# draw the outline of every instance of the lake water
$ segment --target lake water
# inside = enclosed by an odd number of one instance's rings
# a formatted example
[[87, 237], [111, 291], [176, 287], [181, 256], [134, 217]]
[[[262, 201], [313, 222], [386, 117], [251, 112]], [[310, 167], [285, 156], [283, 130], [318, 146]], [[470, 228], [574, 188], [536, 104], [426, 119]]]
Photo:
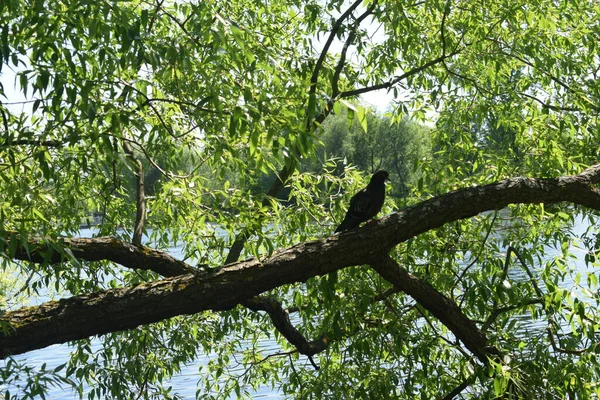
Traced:
[[[21, 364], [25, 364], [38, 370], [45, 364], [45, 370], [51, 370], [69, 361], [69, 353], [75, 349], [66, 343], [54, 345], [15, 356], [14, 360]], [[165, 387], [172, 386], [174, 392], [185, 399], [195, 399], [198, 383], [201, 378], [199, 374], [199, 368], [207, 363], [209, 358], [205, 355], [201, 355], [195, 361], [184, 366], [179, 374], [173, 377]], [[46, 400], [71, 400], [80, 398], [70, 387], [53, 386], [48, 390]], [[269, 387], [263, 387], [251, 392], [253, 398], [260, 399], [282, 399], [281, 395]], [[257, 345], [263, 354], [271, 354], [281, 351], [280, 346], [273, 340], [265, 340]], [[20, 392], [18, 386], [5, 384], [0, 376], [0, 395], [2, 400], [7, 390], [13, 395]], [[184, 258], [181, 247], [175, 247], [168, 250], [169, 254], [178, 259]], [[42, 295], [26, 304], [35, 305], [48, 301], [51, 297]], [[91, 343], [92, 353], [101, 349], [101, 341], [95, 337]], [[80, 237], [92, 237], [96, 232], [92, 229], [82, 229]], [[232, 374], [244, 372], [242, 367], [237, 368], [233, 367], [229, 370]], [[6, 366], [6, 360], [0, 360], [0, 369]], [[20, 385], [25, 385], [27, 380], [23, 379]], [[194, 262], [187, 260], [192, 264]]]
[[[39, 368], [42, 364], [46, 364], [46, 369], [52, 369], [68, 361], [69, 353], [73, 350], [68, 344], [60, 344], [33, 351], [14, 357], [18, 362], [25, 363], [29, 366]], [[172, 385], [175, 392], [185, 399], [191, 399], [195, 398], [199, 377], [199, 367], [206, 364], [207, 360], [206, 356], [201, 356], [194, 362], [184, 367], [181, 373], [173, 377], [167, 386]], [[52, 400], [69, 400], [79, 398], [71, 390], [60, 387], [54, 387], [49, 390], [46, 398]], [[269, 387], [259, 388], [259, 389], [252, 393], [253, 398], [262, 399], [279, 399], [283, 397]], [[528, 335], [533, 331], [543, 331], [546, 325], [542, 322], [538, 327], [525, 317], [520, 321], [522, 325], [516, 327]], [[588, 270], [584, 261], [585, 252], [576, 248], [571, 249], [577, 256], [575, 263], [578, 269], [584, 276]], [[274, 353], [280, 351], [280, 347], [276, 342], [266, 340], [259, 345], [265, 354]], [[528, 279], [520, 268], [511, 269], [511, 279]], [[576, 234], [582, 234], [588, 227], [588, 223], [578, 220], [576, 227]], [[19, 391], [17, 387], [8, 387], [0, 382], [0, 394], [8, 389], [13, 394]], [[173, 256], [181, 258], [181, 253], [179, 249], [175, 248], [170, 251]], [[98, 339], [94, 339], [92, 349], [96, 350], [100, 348], [100, 343]], [[557, 255], [559, 251], [552, 249], [548, 249], [548, 256]], [[573, 282], [567, 277], [564, 283], [566, 287], [570, 287]], [[0, 361], [0, 368], [5, 366], [6, 361]], [[91, 235], [91, 231], [86, 231], [87, 235]]]
[[[30, 366], [39, 368], [42, 364], [46, 363], [46, 369], [52, 369], [68, 361], [72, 348], [66, 344], [60, 344], [33, 351], [14, 357], [15, 360], [26, 363]], [[207, 357], [201, 356], [194, 362], [182, 368], [181, 373], [173, 377], [166, 386], [172, 385], [175, 392], [185, 399], [195, 399], [198, 382], [200, 378], [199, 373], [199, 366], [207, 364]], [[70, 388], [52, 387], [47, 394], [46, 399], [51, 400], [71, 400], [80, 398]], [[252, 392], [252, 397], [258, 399], [281, 399], [282, 397], [270, 388], [264, 387]], [[262, 344], [261, 348], [266, 354], [280, 351], [279, 346], [274, 342], [270, 341], [266, 341]], [[92, 351], [100, 350], [100, 342], [97, 338], [92, 341]], [[2, 392], [8, 389], [12, 395], [19, 392], [16, 387], [1, 387]], [[232, 372], [243, 372], [241, 369], [238, 371], [233, 370]], [[237, 397], [230, 397], [234, 399]]]

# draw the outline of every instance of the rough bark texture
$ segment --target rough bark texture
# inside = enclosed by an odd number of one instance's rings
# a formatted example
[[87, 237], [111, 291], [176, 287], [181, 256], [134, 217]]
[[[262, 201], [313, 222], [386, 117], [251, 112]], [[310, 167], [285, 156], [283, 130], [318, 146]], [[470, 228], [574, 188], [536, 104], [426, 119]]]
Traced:
[[[276, 251], [272, 256], [261, 261], [253, 259], [228, 265], [217, 271], [201, 273], [161, 252], [128, 244], [109, 238], [85, 239], [64, 239], [64, 246], [70, 248], [75, 257], [85, 260], [109, 259], [126, 267], [163, 271], [167, 275], [187, 270], [196, 272], [132, 287], [87, 294], [5, 313], [0, 320], [11, 325], [0, 337], [0, 357], [21, 353], [53, 344], [131, 328], [178, 315], [195, 313], [205, 310], [221, 310], [230, 309], [252, 297], [281, 285], [305, 281], [312, 277], [357, 264], [376, 264], [397, 244], [428, 230], [436, 228], [448, 222], [473, 216], [487, 210], [501, 209], [512, 203], [551, 203], [565, 201], [600, 210], [600, 192], [591, 186], [600, 182], [600, 164], [579, 175], [552, 179], [515, 178], [484, 186], [460, 190], [422, 202], [405, 210], [367, 224], [362, 228]], [[443, 295], [427, 298], [423, 297], [429, 289], [413, 281], [412, 277], [401, 274], [386, 262], [380, 270], [395, 284], [405, 279], [403, 289], [426, 307], [444, 323], [479, 357], [485, 341], [468, 333], [460, 333], [462, 321], [455, 314], [439, 315], [430, 310], [447, 307]], [[14, 257], [39, 262], [46, 260], [58, 262], [65, 256], [43, 240], [29, 238], [26, 246], [20, 242]], [[7, 241], [18, 240], [15, 235]]]
[[307, 341], [304, 337], [298, 330], [294, 328], [290, 321], [288, 312], [282, 308], [281, 304], [277, 300], [262, 296], [258, 296], [242, 302], [241, 304], [253, 311], [264, 311], [268, 313], [276, 329], [281, 332], [286, 339], [297, 348], [300, 353], [311, 356], [327, 349], [327, 342], [326, 338], [321, 338], [311, 341]]
[[[9, 242], [14, 240], [18, 243], [12, 255], [10, 251], [10, 245], [2, 246], [7, 249], [10, 258], [37, 263], [59, 263], [69, 260], [70, 256], [59, 249], [68, 248], [76, 259], [86, 261], [108, 260], [129, 268], [150, 270], [167, 277], [199, 272], [198, 270], [164, 252], [143, 246], [136, 245], [111, 237], [89, 238], [59, 238], [55, 240], [36, 237], [21, 238], [17, 233], [12, 233], [6, 238]], [[0, 245], [3, 241], [0, 237]]]

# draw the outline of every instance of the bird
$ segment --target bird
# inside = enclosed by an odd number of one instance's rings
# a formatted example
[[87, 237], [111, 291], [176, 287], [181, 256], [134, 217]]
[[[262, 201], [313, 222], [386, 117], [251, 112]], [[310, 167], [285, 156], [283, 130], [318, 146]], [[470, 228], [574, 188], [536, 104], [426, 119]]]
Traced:
[[385, 198], [385, 181], [390, 179], [387, 171], [379, 170], [373, 174], [367, 187], [363, 189], [352, 197], [350, 201], [350, 205], [343, 221], [336, 229], [334, 233], [341, 232], [352, 229], [358, 226], [362, 223], [374, 217], [382, 208]]

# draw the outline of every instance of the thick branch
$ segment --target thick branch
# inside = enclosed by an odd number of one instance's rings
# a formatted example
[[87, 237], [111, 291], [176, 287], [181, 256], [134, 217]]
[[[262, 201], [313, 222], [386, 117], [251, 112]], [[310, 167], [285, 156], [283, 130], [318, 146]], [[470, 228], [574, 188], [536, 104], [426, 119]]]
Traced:
[[264, 311], [268, 313], [275, 327], [291, 344], [295, 346], [300, 353], [309, 357], [325, 350], [328, 345], [328, 340], [324, 337], [309, 342], [304, 337], [291, 323], [289, 319], [289, 314], [284, 310], [279, 302], [275, 299], [263, 296], [257, 296], [240, 303], [244, 306], [253, 311]]
[[[305, 281], [310, 278], [354, 265], [372, 263], [384, 256], [397, 244], [449, 222], [471, 217], [485, 211], [503, 208], [512, 203], [553, 203], [565, 201], [600, 210], [600, 192], [590, 186], [600, 180], [600, 165], [596, 165], [577, 176], [569, 176], [553, 179], [514, 178], [479, 187], [472, 187], [452, 192], [423, 202], [354, 230], [277, 251], [270, 257], [263, 260], [253, 259], [225, 266], [217, 271], [194, 275], [190, 274], [132, 287], [88, 294], [4, 313], [1, 319], [12, 326], [8, 333], [0, 337], [0, 358], [53, 344], [126, 329], [180, 315], [196, 313], [205, 310], [225, 310], [268, 290], [287, 284]], [[108, 259], [128, 266], [149, 269], [193, 269], [182, 262], [159, 252], [126, 244], [110, 238], [91, 239], [65, 239], [64, 244], [78, 258], [85, 260]], [[17, 247], [15, 258], [43, 261], [62, 256], [57, 252], [46, 251], [50, 246], [39, 239], [29, 239], [26, 250], [24, 243]], [[471, 351], [478, 352], [484, 345], [480, 339], [474, 338]], [[439, 299], [425, 308], [446, 307], [446, 302], [438, 304]], [[443, 323], [454, 326], [457, 322], [451, 317]]]
[[[64, 262], [73, 256], [78, 260], [87, 261], [96, 261], [105, 260], [114, 262], [128, 268], [154, 271], [162, 276], [169, 277], [194, 273], [198, 273], [198, 270], [175, 258], [166, 253], [143, 246], [137, 246], [112, 237], [92, 238], [60, 238], [54, 241], [37, 237], [30, 237], [25, 240], [17, 234], [10, 234], [6, 239], [0, 238], [1, 248], [8, 253], [10, 258], [37, 263], [48, 263], [52, 264]], [[61, 248], [68, 249], [70, 254], [60, 251]], [[11, 247], [15, 247], [14, 254], [9, 253]]]
[[439, 292], [429, 284], [412, 275], [387, 255], [370, 264], [377, 271], [381, 276], [396, 287], [412, 297], [440, 321], [474, 354], [484, 363], [488, 363], [488, 356], [500, 353], [496, 349], [488, 347], [486, 337], [468, 317], [464, 315], [456, 303]]
[[[89, 261], [107, 259], [128, 268], [151, 270], [165, 277], [175, 277], [192, 273], [201, 275], [202, 272], [189, 266], [183, 262], [176, 260], [169, 255], [149, 248], [133, 245], [114, 238], [80, 239], [71, 239], [61, 238], [59, 242], [49, 242], [37, 238], [29, 240], [26, 246], [19, 244], [17, 253], [12, 256], [16, 259], [39, 263], [59, 263], [68, 259], [68, 255], [55, 250], [63, 246], [69, 249], [77, 259]], [[295, 328], [289, 320], [288, 314], [276, 300], [262, 296], [256, 296], [251, 299], [245, 300], [241, 304], [254, 311], [264, 311], [268, 313], [276, 329], [301, 353], [309, 357], [326, 349], [327, 343], [323, 338], [308, 342]], [[20, 242], [19, 236], [15, 234], [6, 241], [13, 241]]]

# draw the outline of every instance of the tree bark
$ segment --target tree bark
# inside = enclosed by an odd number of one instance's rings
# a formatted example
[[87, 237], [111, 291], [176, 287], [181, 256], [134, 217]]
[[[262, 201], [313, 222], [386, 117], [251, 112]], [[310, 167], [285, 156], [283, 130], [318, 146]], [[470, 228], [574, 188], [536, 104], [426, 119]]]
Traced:
[[[176, 259], [167, 253], [150, 248], [125, 242], [113, 237], [85, 238], [58, 238], [54, 240], [45, 238], [35, 237], [24, 238], [14, 232], [9, 234], [5, 240], [10, 243], [15, 241], [16, 245], [12, 246], [8, 244], [2, 247], [3, 238], [0, 238], [0, 252], [6, 252], [9, 258], [37, 263], [48, 263], [53, 264], [67, 261], [72, 257], [84, 261], [93, 261], [108, 260], [129, 268], [153, 271], [165, 277], [169, 277], [199, 272], [199, 270], [190, 266], [184, 262]], [[68, 249], [70, 254], [62, 250]]]
[[[351, 231], [276, 251], [273, 255], [262, 260], [252, 259], [224, 266], [216, 271], [201, 273], [186, 264], [158, 251], [126, 244], [110, 238], [84, 239], [63, 239], [62, 246], [69, 248], [74, 256], [83, 260], [107, 259], [128, 267], [170, 272], [194, 271], [192, 273], [131, 287], [86, 294], [5, 313], [1, 316], [0, 351], [1, 358], [58, 343], [131, 328], [179, 315], [196, 313], [206, 310], [225, 310], [268, 290], [287, 284], [305, 281], [313, 277], [358, 264], [373, 264], [384, 257], [394, 246], [419, 234], [452, 221], [473, 216], [485, 211], [503, 208], [512, 203], [552, 203], [565, 201], [600, 210], [600, 192], [592, 186], [600, 182], [600, 164], [576, 176], [569, 176], [552, 179], [512, 178], [488, 185], [458, 190], [423, 202]], [[32, 238], [25, 240], [14, 235], [6, 238], [8, 248], [14, 248], [11, 240], [19, 240], [11, 257], [36, 262], [59, 262], [65, 257], [44, 240]], [[441, 320], [452, 330], [455, 323], [461, 324], [450, 315], [448, 320]], [[441, 298], [425, 308], [445, 306]], [[414, 294], [418, 302], [420, 290], [417, 284]]]

